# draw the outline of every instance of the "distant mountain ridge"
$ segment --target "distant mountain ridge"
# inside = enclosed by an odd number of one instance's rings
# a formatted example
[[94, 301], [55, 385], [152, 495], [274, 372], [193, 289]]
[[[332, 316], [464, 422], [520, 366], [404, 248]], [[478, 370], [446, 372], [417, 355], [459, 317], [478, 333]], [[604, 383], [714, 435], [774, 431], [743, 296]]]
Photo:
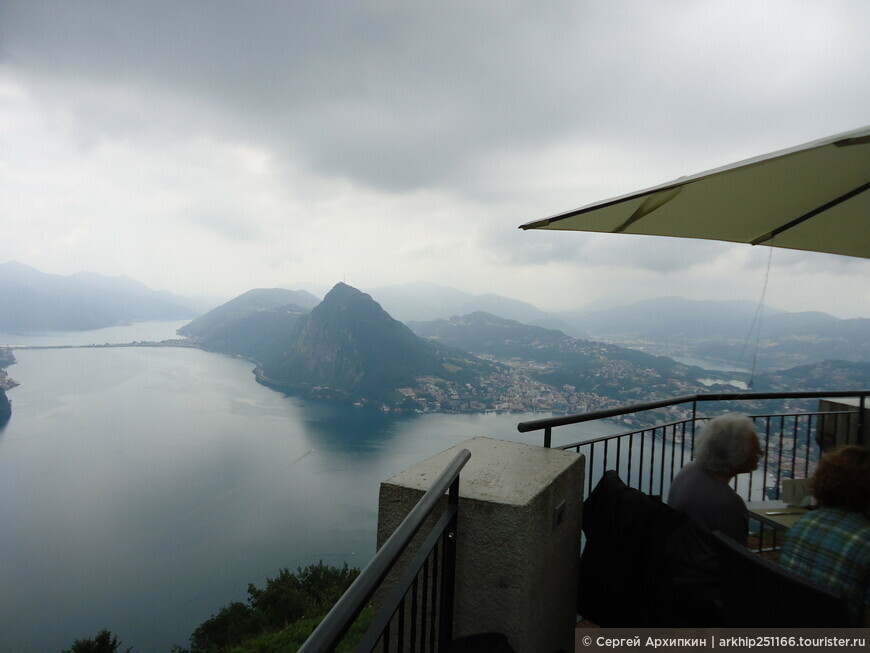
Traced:
[[260, 361], [282, 353], [289, 347], [291, 334], [298, 319], [307, 315], [320, 301], [307, 291], [295, 291], [279, 288], [266, 289], [252, 289], [198, 317], [178, 330], [178, 334], [199, 340], [206, 349], [238, 355]]
[[290, 341], [296, 322], [307, 314], [319, 300], [305, 291], [297, 291], [276, 288], [272, 289], [253, 289], [198, 317], [178, 330], [178, 334], [198, 340], [205, 349], [242, 356], [258, 361], [265, 360], [281, 354], [290, 346]]
[[172, 320], [190, 318], [198, 313], [186, 299], [165, 292], [155, 291], [127, 277], [107, 277], [93, 273], [80, 273], [68, 276], [46, 274], [34, 268], [15, 262], [0, 264], [0, 331], [17, 332], [40, 330], [85, 330], [149, 320]]
[[[382, 408], [419, 411], [552, 410], [576, 412], [698, 392], [735, 390], [727, 382], [745, 376], [731, 372], [718, 373], [633, 349], [606, 343], [574, 338], [560, 331], [521, 323], [481, 311], [462, 316], [405, 325], [391, 317], [371, 296], [340, 282], [311, 311], [289, 301], [317, 301], [309, 295], [281, 289], [261, 289], [250, 291], [190, 323], [179, 331], [196, 338], [202, 348], [256, 359], [258, 381], [286, 393], [364, 403], [372, 402]], [[870, 382], [870, 365], [834, 361], [810, 366], [799, 374], [783, 373], [790, 390], [822, 389], [825, 374], [842, 387], [863, 387]], [[758, 387], [785, 383], [779, 377], [758, 375]]]
[[478, 311], [496, 314], [504, 318], [532, 324], [537, 320], [546, 319], [549, 314], [526, 302], [494, 294], [475, 295], [444, 286], [422, 282], [409, 283], [368, 289], [367, 292], [377, 301], [395, 318], [403, 322], [444, 319], [457, 315], [464, 315]]
[[570, 385], [578, 390], [626, 400], [640, 400], [659, 393], [667, 394], [681, 387], [702, 389], [697, 377], [705, 375], [704, 370], [679, 363], [671, 359], [600, 342], [576, 339], [556, 330], [527, 325], [482, 312], [429, 322], [413, 322], [408, 325], [419, 335], [447, 345], [461, 348], [476, 354], [488, 354], [503, 359], [520, 359], [547, 364], [532, 375], [540, 381], [555, 387]]
[[817, 311], [789, 312], [743, 300], [691, 300], [673, 296], [644, 300], [605, 309], [547, 312], [526, 303], [492, 295], [475, 296], [432, 284], [416, 283], [372, 289], [375, 299], [386, 298], [383, 302], [390, 312], [408, 322], [424, 322], [482, 311], [525, 324], [559, 330], [572, 337], [610, 343], [669, 357], [689, 356], [734, 363], [735, 367], [748, 366], [755, 356], [758, 370], [779, 369], [836, 359], [854, 362], [870, 362], [870, 319], [858, 318], [845, 320]]

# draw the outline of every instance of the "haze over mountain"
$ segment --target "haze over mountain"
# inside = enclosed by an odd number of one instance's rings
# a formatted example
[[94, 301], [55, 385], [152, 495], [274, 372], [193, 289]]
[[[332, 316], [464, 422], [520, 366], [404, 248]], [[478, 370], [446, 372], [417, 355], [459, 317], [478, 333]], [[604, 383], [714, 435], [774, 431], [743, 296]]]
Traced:
[[525, 302], [493, 294], [475, 295], [437, 284], [424, 282], [416, 282], [389, 286], [384, 286], [366, 290], [377, 301], [394, 317], [402, 322], [432, 320], [467, 314], [477, 311], [489, 312], [505, 318], [529, 324], [548, 318], [549, 314]]
[[373, 296], [386, 298], [384, 305], [407, 322], [422, 322], [459, 316], [481, 311], [530, 325], [559, 330], [572, 337], [611, 343], [655, 354], [671, 356], [689, 356], [731, 362], [737, 367], [749, 366], [754, 355], [758, 370], [781, 369], [834, 359], [856, 362], [870, 362], [870, 319], [858, 318], [843, 320], [825, 313], [811, 311], [792, 313], [749, 301], [690, 300], [674, 296], [644, 300], [604, 309], [555, 312], [541, 311], [529, 304], [491, 295], [474, 296], [433, 284], [415, 283], [372, 289]]
[[305, 315], [321, 301], [306, 291], [297, 291], [276, 288], [272, 289], [253, 289], [202, 315], [177, 331], [181, 335], [197, 339], [204, 348], [235, 355], [239, 355], [259, 361], [279, 355], [290, 346], [290, 338], [297, 320]]
[[413, 322], [408, 325], [419, 335], [443, 344], [461, 348], [477, 354], [487, 354], [502, 359], [520, 359], [541, 364], [532, 375], [540, 381], [554, 387], [569, 385], [580, 391], [621, 399], [640, 399], [643, 392], [648, 397], [680, 391], [699, 390], [704, 387], [697, 380], [706, 373], [702, 369], [678, 363], [671, 359], [600, 342], [575, 339], [559, 331], [526, 325], [483, 312], [476, 312], [468, 315], [428, 322]]
[[[660, 297], [604, 309], [546, 312], [528, 303], [492, 294], [475, 295], [433, 283], [417, 282], [374, 288], [369, 293], [393, 317], [405, 322], [419, 322], [483, 312], [530, 325], [559, 330], [572, 337], [616, 344], [658, 355], [698, 358], [737, 368], [750, 368], [754, 359], [757, 373], [830, 360], [870, 362], [870, 319], [858, 318], [844, 320], [816, 311], [790, 313], [748, 301], [689, 300], [678, 297]], [[193, 318], [205, 304], [201, 299], [180, 297], [153, 290], [128, 277], [108, 277], [87, 271], [67, 276], [46, 274], [18, 262], [0, 264], [0, 331], [59, 330], [82, 330], [146, 320]], [[298, 316], [315, 307], [320, 300], [308, 291], [280, 289], [249, 291], [203, 321], [191, 323], [188, 335], [209, 335], [214, 349], [233, 349], [256, 359], [285, 344], [269, 338], [275, 327], [290, 328]], [[246, 331], [229, 328], [236, 319], [250, 322]], [[283, 312], [274, 310], [291, 305], [295, 307]], [[220, 342], [221, 329], [228, 340]]]
[[87, 330], [145, 320], [171, 320], [189, 318], [198, 314], [191, 301], [168, 293], [155, 291], [128, 277], [107, 277], [94, 273], [80, 273], [68, 276], [46, 274], [34, 268], [15, 262], [0, 264], [0, 331], [15, 332], [38, 330]]

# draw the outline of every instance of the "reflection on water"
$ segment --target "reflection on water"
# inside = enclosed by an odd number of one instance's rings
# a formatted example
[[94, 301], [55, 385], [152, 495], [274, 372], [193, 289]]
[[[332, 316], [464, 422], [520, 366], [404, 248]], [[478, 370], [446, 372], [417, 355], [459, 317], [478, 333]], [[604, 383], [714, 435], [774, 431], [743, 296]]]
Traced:
[[398, 415], [289, 397], [255, 383], [249, 362], [191, 349], [165, 348], [18, 350], [14, 377], [22, 384], [10, 392], [15, 411], [0, 440], [0, 651], [59, 650], [106, 627], [139, 652], [166, 651], [175, 643], [183, 645], [194, 628], [230, 601], [245, 599], [247, 583], [260, 583], [283, 567], [295, 568], [319, 561], [363, 566], [374, 553], [379, 483], [418, 462], [471, 437], [484, 436], [540, 444], [541, 434], [518, 434], [516, 422], [548, 415]]
[[300, 416], [313, 442], [318, 448], [331, 450], [342, 455], [375, 455], [382, 452], [415, 418], [416, 414], [389, 414], [376, 409], [345, 406], [338, 406], [332, 403], [317, 401], [304, 402]]
[[727, 380], [713, 379], [701, 378], [697, 380], [705, 386], [710, 386], [720, 384], [730, 385], [742, 390], [748, 390], [748, 384], [744, 381], [735, 379]]

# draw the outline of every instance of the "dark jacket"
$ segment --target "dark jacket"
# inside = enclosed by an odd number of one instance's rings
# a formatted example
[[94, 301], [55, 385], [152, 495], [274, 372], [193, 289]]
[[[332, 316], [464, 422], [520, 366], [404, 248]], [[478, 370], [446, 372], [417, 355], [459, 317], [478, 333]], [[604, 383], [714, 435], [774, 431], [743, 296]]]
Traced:
[[718, 619], [714, 599], [720, 583], [717, 560], [711, 534], [703, 530], [685, 514], [624, 484], [615, 471], [607, 471], [584, 504], [583, 527], [587, 542], [581, 559], [578, 593], [578, 613], [601, 627], [680, 627], [716, 625]]

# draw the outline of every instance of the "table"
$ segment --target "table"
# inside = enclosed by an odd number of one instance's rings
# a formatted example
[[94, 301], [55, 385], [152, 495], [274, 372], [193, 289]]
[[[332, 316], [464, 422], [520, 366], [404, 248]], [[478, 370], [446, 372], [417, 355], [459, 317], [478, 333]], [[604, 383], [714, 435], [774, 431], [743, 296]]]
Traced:
[[756, 519], [766, 525], [770, 526], [779, 531], [786, 531], [798, 521], [804, 515], [809, 511], [805, 508], [788, 506], [785, 502], [778, 500], [770, 500], [768, 501], [751, 501], [746, 503], [750, 519]]

